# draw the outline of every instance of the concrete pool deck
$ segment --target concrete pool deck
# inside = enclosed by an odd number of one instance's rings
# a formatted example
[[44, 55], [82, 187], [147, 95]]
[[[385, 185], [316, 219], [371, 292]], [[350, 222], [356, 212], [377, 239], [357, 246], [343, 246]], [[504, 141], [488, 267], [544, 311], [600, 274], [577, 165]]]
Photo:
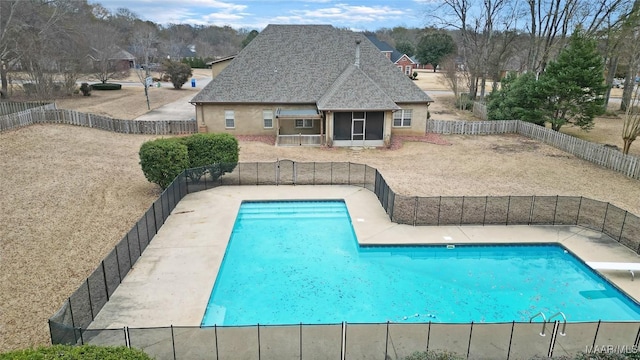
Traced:
[[[153, 240], [92, 323], [89, 329], [103, 329], [129, 327], [200, 326], [218, 270], [221, 264], [240, 204], [244, 200], [344, 199], [346, 203], [358, 241], [362, 244], [454, 244], [477, 243], [560, 243], [585, 261], [612, 262], [640, 262], [639, 257], [632, 251], [602, 233], [575, 226], [415, 226], [392, 223], [373, 192], [363, 188], [351, 186], [226, 186], [190, 194], [181, 200]], [[640, 280], [634, 283], [628, 271], [602, 271], [603, 275], [632, 297], [640, 300]]]

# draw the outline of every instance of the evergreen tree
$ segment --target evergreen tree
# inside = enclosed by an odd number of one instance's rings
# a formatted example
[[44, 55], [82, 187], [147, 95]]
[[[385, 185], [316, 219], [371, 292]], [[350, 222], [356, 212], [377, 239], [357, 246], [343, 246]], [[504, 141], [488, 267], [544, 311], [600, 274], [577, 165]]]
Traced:
[[546, 120], [551, 123], [552, 129], [558, 131], [564, 124], [571, 123], [585, 130], [593, 128], [593, 120], [595, 116], [600, 115], [604, 112], [604, 96], [606, 89], [606, 85], [604, 81], [604, 68], [602, 56], [598, 53], [596, 39], [587, 38], [580, 27], [571, 36], [568, 47], [561, 52], [556, 60], [549, 63], [545, 71], [540, 77], [540, 87], [543, 93], [547, 95], [546, 108], [552, 112]]
[[433, 34], [428, 34], [423, 37], [418, 44], [416, 51], [416, 58], [423, 64], [432, 64], [434, 72], [441, 61], [449, 55], [454, 54], [457, 50], [456, 43], [450, 35], [445, 33], [431, 33]]
[[502, 88], [489, 97], [488, 110], [488, 118], [492, 120], [502, 120], [517, 119], [542, 125], [549, 121], [553, 130], [559, 131], [562, 126], [568, 123], [578, 126], [584, 130], [592, 129], [594, 117], [603, 113], [604, 95], [607, 87], [604, 81], [603, 60], [596, 47], [596, 41], [585, 36], [580, 28], [571, 37], [568, 46], [561, 52], [556, 60], [549, 63], [537, 81], [534, 73], [529, 73], [516, 77], [509, 77], [502, 82]]
[[414, 56], [415, 49], [412, 43], [408, 41], [405, 40], [397, 42], [396, 47], [396, 51], [397, 49], [400, 53], [405, 54], [410, 57]]
[[544, 126], [546, 120], [551, 114], [549, 110], [542, 105], [546, 102], [546, 96], [540, 88], [540, 84], [533, 73], [526, 73], [520, 76], [509, 74], [501, 83], [501, 88], [490, 95], [488, 99], [487, 110], [489, 120], [520, 120]]

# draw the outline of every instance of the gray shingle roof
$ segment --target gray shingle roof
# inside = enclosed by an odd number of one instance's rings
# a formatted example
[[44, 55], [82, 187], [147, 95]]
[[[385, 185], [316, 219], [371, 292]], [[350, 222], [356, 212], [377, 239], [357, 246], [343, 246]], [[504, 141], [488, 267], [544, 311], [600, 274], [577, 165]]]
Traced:
[[[398, 69], [362, 34], [325, 25], [269, 25], [246, 47], [241, 51], [227, 67], [190, 101], [196, 103], [318, 103], [322, 99], [327, 106], [333, 104], [360, 110], [365, 102], [374, 109], [389, 108], [388, 98], [397, 103], [428, 102], [433, 101]], [[345, 75], [355, 62], [356, 39], [360, 40], [360, 75], [357, 70]], [[351, 93], [348, 104], [346, 99], [338, 101], [335, 95]], [[372, 82], [377, 86], [377, 90], [368, 89]], [[365, 99], [370, 94], [373, 99]], [[342, 83], [334, 85], [337, 80]]]
[[[319, 101], [317, 103], [318, 110], [349, 110], [353, 111], [360, 110], [395, 110], [401, 108], [358, 67], [354, 65], [350, 65], [338, 78]], [[358, 91], [353, 91], [354, 86]]]

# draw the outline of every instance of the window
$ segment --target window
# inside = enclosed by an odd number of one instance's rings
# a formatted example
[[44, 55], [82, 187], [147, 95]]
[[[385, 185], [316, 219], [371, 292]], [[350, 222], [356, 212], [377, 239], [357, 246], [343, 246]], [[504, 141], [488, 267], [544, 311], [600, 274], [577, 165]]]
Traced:
[[271, 110], [264, 110], [263, 113], [263, 124], [264, 128], [273, 128], [273, 111]]
[[411, 73], [412, 67], [410, 65], [406, 65], [408, 66], [405, 66], [405, 73], [406, 75], [410, 75]]
[[395, 112], [394, 113], [393, 127], [410, 127], [411, 125], [412, 110], [410, 109], [402, 109], [404, 110], [399, 110]]
[[312, 128], [313, 126], [313, 120], [311, 119], [296, 119], [295, 122], [295, 127], [298, 128]]
[[400, 70], [401, 72], [403, 70], [403, 66], [401, 65], [397, 65], [397, 66]]
[[235, 124], [234, 111], [232, 110], [225, 110], [225, 128], [235, 128]]

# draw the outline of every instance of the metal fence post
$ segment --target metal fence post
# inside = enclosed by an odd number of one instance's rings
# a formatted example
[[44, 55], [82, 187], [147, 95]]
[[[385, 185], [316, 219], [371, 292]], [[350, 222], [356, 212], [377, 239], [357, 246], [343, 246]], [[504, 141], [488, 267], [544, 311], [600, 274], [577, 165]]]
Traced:
[[621, 241], [623, 232], [627, 217], [628, 213], [628, 211], [625, 211], [625, 215], [623, 221], [620, 231], [620, 233], [618, 237], [619, 241]]
[[92, 321], [95, 319], [93, 311], [92, 301], [91, 298], [91, 293], [88, 278], [89, 280], [88, 276], [85, 281], [87, 287], [88, 297], [89, 306], [92, 319]]
[[388, 359], [388, 350], [389, 332], [389, 321], [387, 321], [386, 326], [386, 331], [385, 348], [385, 360]]
[[110, 297], [109, 294], [109, 290], [106, 276], [106, 272], [104, 263], [104, 259], [101, 263], [102, 270], [103, 274], [103, 279], [105, 287], [106, 297], [107, 302], [108, 302]]
[[72, 324], [73, 329], [74, 327], [74, 338], [77, 342], [77, 339], [75, 339], [75, 323], [74, 319], [73, 312], [70, 300], [70, 296], [68, 299], [68, 304], [71, 318]]
[[351, 162], [348, 162], [348, 185], [351, 185]]
[[464, 209], [465, 196], [462, 196], [461, 213], [460, 218], [459, 225], [462, 225], [463, 221]]
[[429, 350], [430, 336], [431, 328], [432, 321], [430, 320], [428, 324], [428, 328], [427, 339], [425, 352]]
[[597, 325], [592, 344], [592, 349], [596, 348], [595, 347], [596, 342], [600, 326], [601, 322], [601, 320], [599, 320]]
[[440, 219], [441, 205], [442, 196], [439, 196], [438, 211], [437, 220], [437, 224], [439, 227], [440, 223]]
[[416, 226], [418, 214], [418, 206], [419, 200], [418, 196], [415, 197], [414, 206], [414, 213], [413, 222], [413, 226]]
[[303, 354], [303, 348], [302, 331], [302, 323], [301, 321], [299, 328], [299, 336], [300, 354], [300, 360], [302, 360]]
[[508, 225], [509, 223], [510, 204], [511, 200], [511, 196], [508, 196], [507, 212], [506, 217], [506, 221], [505, 225]]
[[122, 281], [122, 275], [121, 275], [119, 259], [118, 250], [117, 246], [114, 247], [116, 258], [117, 267], [118, 271], [119, 279], [119, 283], [123, 282]]
[[608, 209], [610, 204], [608, 202], [605, 210], [605, 214], [603, 218], [603, 221], [601, 231], [602, 232], [604, 233], [604, 230], [606, 222], [606, 218], [608, 214]]
[[515, 323], [515, 321], [512, 321], [512, 325], [510, 334], [510, 338], [508, 347], [507, 360], [509, 360], [510, 356], [511, 347], [512, 345], [513, 335]]
[[128, 328], [128, 327], [125, 326], [123, 329], [124, 331], [125, 341], [125, 345], [127, 348], [131, 348], [131, 344], [130, 335]]
[[576, 216], [576, 225], [578, 225], [579, 221], [581, 208], [582, 202], [583, 197], [581, 195], [580, 197], [578, 210]]
[[468, 346], [466, 358], [468, 359], [470, 354], [470, 350], [472, 337], [473, 326], [474, 322], [472, 321], [471, 320], [470, 329], [469, 338], [468, 342]]
[[261, 358], [261, 351], [260, 334], [260, 326], [258, 322], [257, 327], [257, 333], [258, 351], [258, 360], [262, 359]]
[[485, 196], [485, 203], [483, 217], [483, 221], [482, 223], [484, 227], [486, 223], [486, 217], [488, 201], [488, 196]]
[[[155, 230], [154, 237], [156, 233], [157, 235], [158, 229], [157, 224], [158, 224], [156, 216], [156, 214], [155, 203], [156, 205], [155, 201], [152, 205], [152, 208], [154, 220], [154, 226]], [[150, 239], [151, 241], [151, 236]]]
[[554, 225], [556, 224], [556, 220], [557, 210], [559, 196], [557, 194], [556, 196], [556, 200], [554, 209], [554, 213], [553, 224]]
[[140, 240], [140, 236], [138, 224], [140, 222], [136, 222], [135, 227], [136, 228], [137, 240], [139, 249], [139, 253], [142, 254], [142, 249]]
[[131, 269], [132, 266], [133, 268], [133, 261], [131, 257], [131, 252], [129, 239], [128, 232], [126, 236], [125, 236], [127, 247], [127, 251], [130, 263], [129, 265]]
[[218, 339], [217, 330], [217, 326], [218, 325], [214, 324], [214, 335], [215, 339], [216, 353], [216, 360], [219, 360], [219, 356]]
[[364, 167], [363, 185], [364, 188], [366, 188], [367, 172], [368, 165], [365, 164]]
[[173, 325], [170, 325], [171, 332], [172, 344], [173, 355], [173, 359], [176, 360], [176, 356], [175, 343], [174, 334]]

